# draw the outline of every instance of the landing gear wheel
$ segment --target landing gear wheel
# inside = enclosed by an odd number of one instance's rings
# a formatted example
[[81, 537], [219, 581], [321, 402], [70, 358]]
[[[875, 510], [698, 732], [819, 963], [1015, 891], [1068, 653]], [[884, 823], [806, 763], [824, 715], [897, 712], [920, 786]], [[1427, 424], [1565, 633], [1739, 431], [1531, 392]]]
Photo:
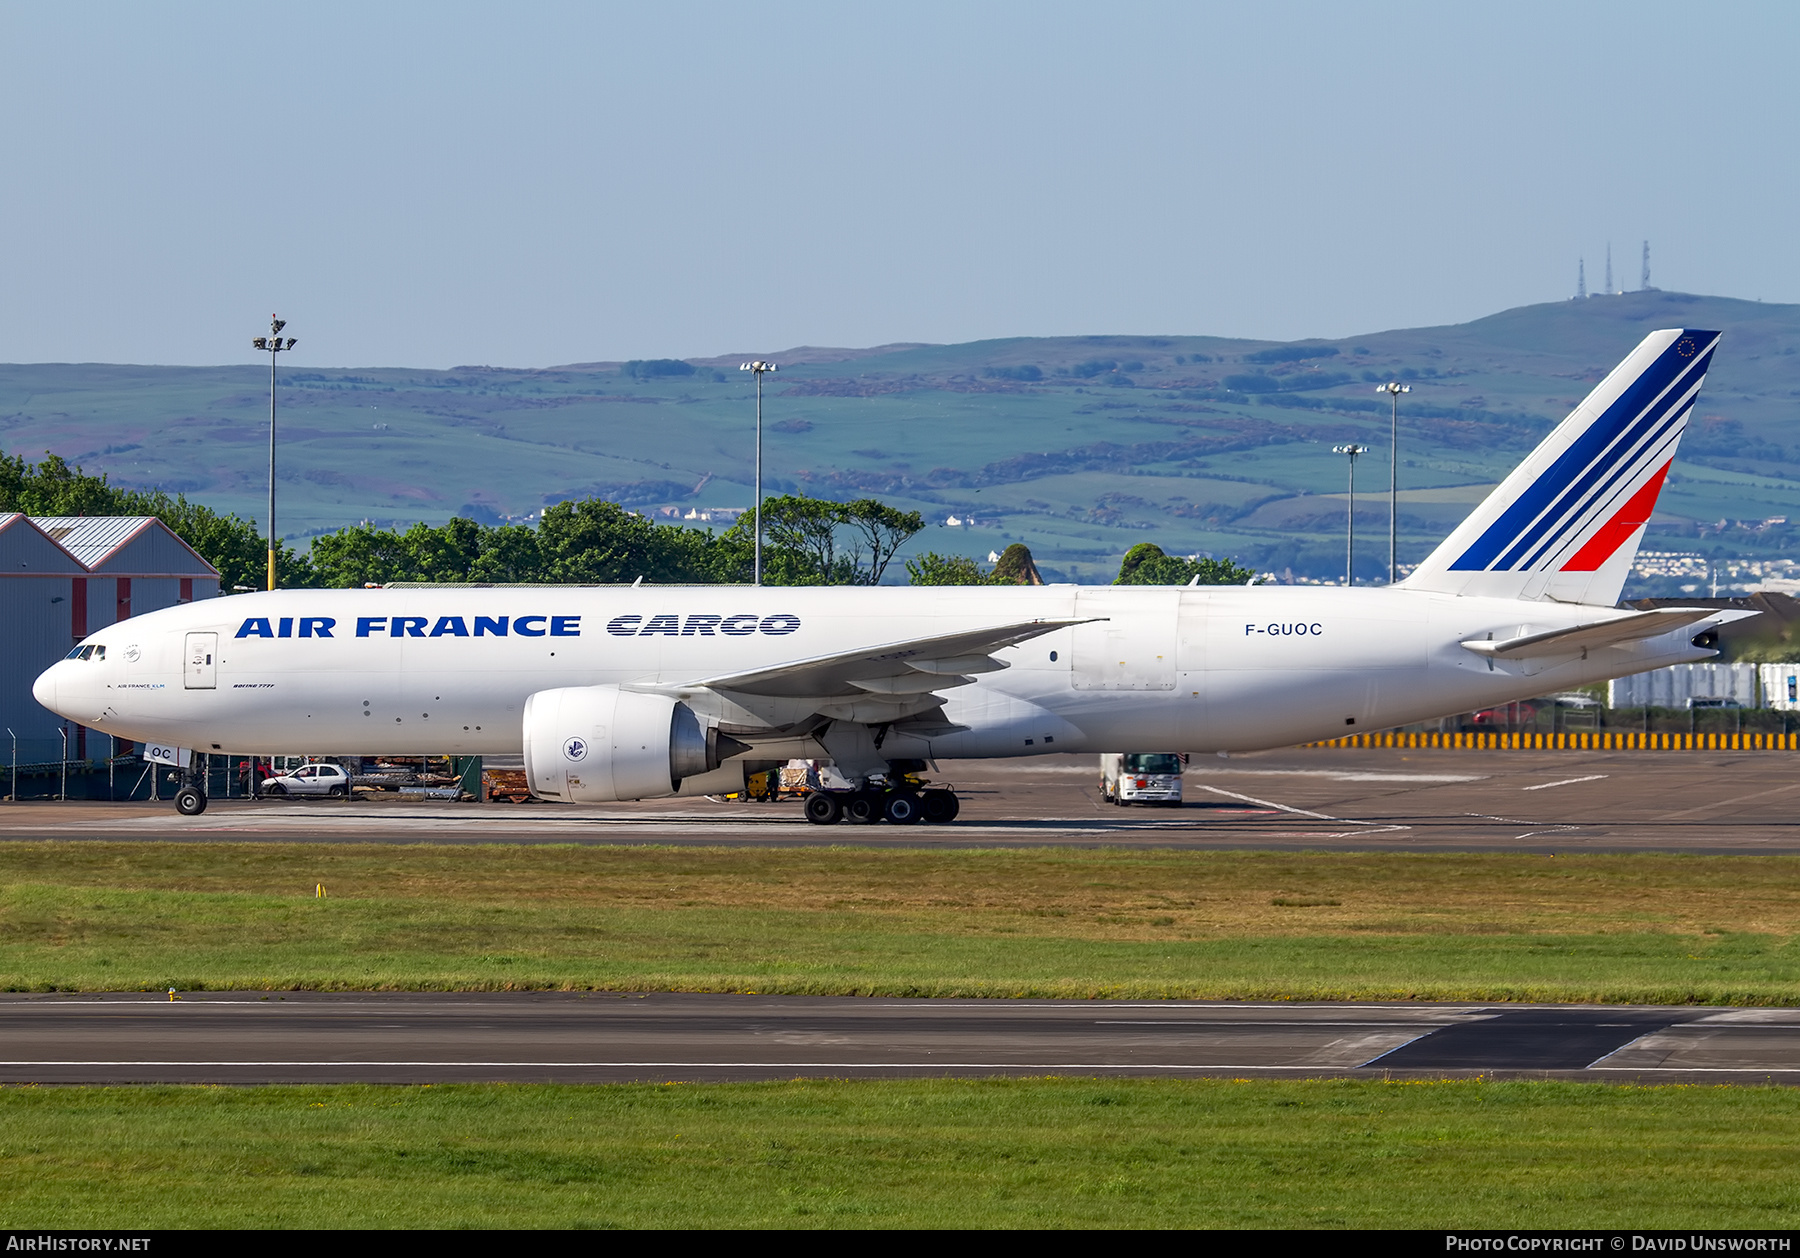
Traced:
[[195, 816], [204, 812], [207, 805], [207, 796], [194, 786], [184, 786], [177, 791], [174, 802], [178, 813], [184, 816]]
[[809, 823], [817, 825], [835, 825], [843, 818], [843, 808], [839, 800], [832, 795], [822, 792], [813, 792], [806, 797], [803, 807], [805, 818]]
[[899, 825], [912, 825], [921, 821], [922, 805], [918, 797], [907, 791], [899, 791], [891, 794], [886, 798], [883, 809], [883, 815], [890, 824]]
[[868, 791], [858, 791], [851, 795], [844, 805], [844, 817], [852, 824], [864, 825], [877, 823], [882, 816], [883, 802], [879, 794]]
[[943, 789], [930, 789], [923, 792], [920, 798], [921, 819], [930, 824], [948, 824], [956, 819], [960, 806], [958, 798], [953, 792]]

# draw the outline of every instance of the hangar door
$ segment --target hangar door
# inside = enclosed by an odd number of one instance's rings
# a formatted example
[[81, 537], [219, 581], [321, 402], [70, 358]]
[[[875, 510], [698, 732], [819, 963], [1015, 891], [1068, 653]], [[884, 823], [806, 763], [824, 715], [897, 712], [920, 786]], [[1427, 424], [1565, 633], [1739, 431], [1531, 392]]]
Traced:
[[191, 632], [186, 635], [184, 686], [188, 689], [216, 689], [216, 672], [217, 632]]
[[1175, 689], [1177, 611], [1180, 597], [1179, 588], [1154, 589], [1127, 587], [1129, 591], [1083, 590], [1077, 596], [1076, 616], [1098, 618], [1073, 628], [1072, 685], [1074, 689], [1164, 691]]

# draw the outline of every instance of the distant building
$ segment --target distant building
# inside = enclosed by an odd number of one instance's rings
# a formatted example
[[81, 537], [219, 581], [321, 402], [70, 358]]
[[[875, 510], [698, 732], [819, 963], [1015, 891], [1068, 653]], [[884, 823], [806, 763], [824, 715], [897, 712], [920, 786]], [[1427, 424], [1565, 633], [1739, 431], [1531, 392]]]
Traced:
[[[220, 573], [155, 517], [37, 517], [0, 513], [0, 639], [7, 647], [0, 659], [0, 735], [13, 731], [21, 765], [56, 760], [63, 756], [63, 730], [68, 734], [68, 756], [74, 760], [109, 754], [105, 739], [90, 748], [87, 731], [38, 706], [30, 691], [38, 675], [91, 633], [131, 616], [220, 594]], [[12, 738], [0, 745], [0, 755], [11, 756]]]
[[1769, 708], [1787, 711], [1800, 710], [1800, 665], [1789, 664], [1765, 664], [1758, 666], [1762, 705]]
[[1759, 707], [1759, 666], [1752, 663], [1707, 663], [1676, 665], [1612, 680], [1608, 684], [1607, 707], [1612, 708], [1648, 706], [1679, 709], [1691, 706], [1697, 701], [1710, 705], [1725, 701], [1742, 708]]

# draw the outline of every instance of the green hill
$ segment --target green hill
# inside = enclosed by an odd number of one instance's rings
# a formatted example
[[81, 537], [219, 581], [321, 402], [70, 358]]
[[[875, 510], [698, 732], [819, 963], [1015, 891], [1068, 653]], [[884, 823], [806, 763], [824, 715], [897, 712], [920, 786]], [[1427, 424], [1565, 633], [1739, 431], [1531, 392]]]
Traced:
[[[1359, 468], [1359, 576], [1385, 568], [1387, 409], [1373, 382], [1400, 376], [1414, 387], [1401, 403], [1401, 561], [1416, 560], [1649, 329], [1671, 326], [1717, 327], [1727, 333], [1653, 527], [1660, 547], [1749, 555], [1791, 552], [1792, 529], [1762, 521], [1800, 513], [1800, 440], [1791, 429], [1800, 394], [1800, 307], [1651, 291], [1524, 307], [1460, 325], [1288, 344], [1209, 337], [1074, 337], [787, 352], [765, 386], [766, 488], [832, 497], [876, 495], [933, 521], [912, 548], [983, 555], [1016, 540], [1029, 544], [1049, 579], [1109, 578], [1129, 545], [1153, 539], [1172, 553], [1203, 552], [1302, 575], [1341, 574], [1345, 463], [1330, 446], [1352, 440], [1375, 448]], [[664, 515], [746, 506], [750, 499], [752, 387], [732, 359], [578, 364], [545, 370], [285, 369], [280, 377], [282, 532], [297, 537], [354, 523], [524, 516], [567, 496], [602, 495]], [[0, 366], [0, 439], [8, 452], [35, 457], [49, 449], [125, 485], [181, 491], [214, 507], [260, 517], [265, 493], [266, 369], [256, 366], [206, 368], [35, 364]]]

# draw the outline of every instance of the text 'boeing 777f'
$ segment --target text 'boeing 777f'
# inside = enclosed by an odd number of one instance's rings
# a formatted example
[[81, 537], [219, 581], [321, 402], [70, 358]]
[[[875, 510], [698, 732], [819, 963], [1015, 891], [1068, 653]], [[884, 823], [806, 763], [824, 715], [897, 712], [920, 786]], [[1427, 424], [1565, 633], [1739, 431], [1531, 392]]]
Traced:
[[[1619, 609], [1616, 604], [1719, 338], [1711, 330], [1652, 332], [1407, 579], [1392, 587], [505, 587], [279, 591], [213, 599], [128, 619], [98, 632], [35, 683], [38, 701], [72, 721], [130, 740], [242, 753], [523, 753], [532, 791], [546, 799], [585, 803], [740, 790], [746, 768], [796, 757], [829, 759], [853, 786], [898, 782], [905, 762], [940, 757], [1002, 757], [1148, 746], [1214, 751], [1262, 749], [1419, 721], [1712, 655], [1709, 630], [1744, 613], [1705, 608]], [[830, 805], [808, 815], [835, 821]]]

